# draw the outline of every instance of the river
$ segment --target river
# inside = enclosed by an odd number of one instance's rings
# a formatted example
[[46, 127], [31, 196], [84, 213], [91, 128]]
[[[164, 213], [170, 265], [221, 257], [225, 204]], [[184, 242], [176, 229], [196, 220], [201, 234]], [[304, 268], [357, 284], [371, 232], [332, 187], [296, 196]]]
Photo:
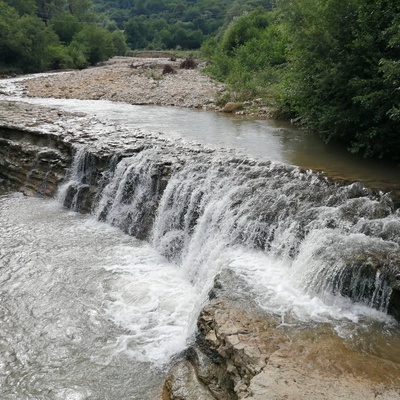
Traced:
[[83, 112], [114, 124], [162, 134], [169, 138], [198, 143], [214, 149], [223, 148], [233, 149], [246, 155], [258, 158], [277, 161], [321, 172], [331, 177], [352, 181], [360, 181], [371, 187], [383, 190], [400, 188], [400, 176], [398, 167], [382, 160], [378, 161], [364, 159], [360, 156], [351, 154], [339, 145], [332, 144], [326, 145], [316, 136], [285, 121], [269, 120], [230, 116], [226, 114], [174, 107], [142, 106], [99, 100], [95, 101], [59, 99], [22, 98], [23, 92], [17, 84], [26, 77], [0, 81], [0, 93], [8, 93], [8, 95], [0, 95], [0, 99], [7, 99], [60, 108], [70, 111]]
[[[251, 296], [267, 314], [279, 315], [284, 325], [290, 315], [304, 329], [328, 329], [329, 335], [342, 337], [349, 347], [400, 364], [398, 324], [385, 312], [385, 296], [371, 307], [363, 301], [353, 302], [316, 285], [310, 288], [305, 278], [314, 276], [327, 259], [339, 260], [339, 255], [345, 248], [360, 251], [381, 246], [379, 234], [364, 235], [366, 225], [377, 230], [376, 223], [381, 223], [389, 236], [389, 227], [396, 233], [385, 242], [392, 252], [398, 248], [397, 226], [400, 220], [397, 215], [386, 215], [377, 220], [373, 215], [380, 205], [379, 201], [365, 198], [358, 202], [345, 197], [346, 191], [336, 196], [306, 172], [280, 173], [279, 164], [284, 163], [326, 171], [328, 175], [363, 181], [375, 187], [395, 186], [400, 182], [396, 169], [364, 162], [335, 150], [331, 153], [326, 147], [306, 133], [282, 122], [234, 118], [207, 112], [157, 107], [144, 107], [104, 102], [28, 98], [29, 102], [76, 111], [83, 111], [109, 122], [164, 135], [177, 141], [197, 142], [212, 148], [228, 147], [259, 160], [275, 160], [278, 164], [260, 164], [257, 176], [237, 166], [224, 170], [219, 156], [189, 165], [170, 179], [157, 212], [150, 240], [145, 243], [118, 230], [128, 206], [119, 196], [131, 173], [159, 159], [157, 151], [148, 150], [143, 156], [121, 162], [92, 215], [84, 216], [64, 208], [62, 190], [56, 199], [31, 198], [21, 194], [0, 192], [0, 264], [1, 268], [0, 393], [3, 400], [41, 399], [46, 400], [132, 399], [149, 400], [157, 398], [168, 366], [192, 341], [198, 313], [207, 300], [215, 275], [225, 267], [233, 271], [251, 288]], [[277, 215], [290, 204], [299, 208], [271, 221], [274, 228], [269, 252], [254, 245], [258, 240], [259, 214], [270, 212]], [[295, 226], [300, 219], [312, 233], [300, 243]], [[102, 213], [102, 203], [113, 204], [104, 223], [94, 217]], [[343, 214], [353, 209], [359, 219], [352, 226]], [[298, 202], [296, 193], [310, 189], [310, 200]], [[334, 229], [326, 227], [327, 220], [340, 221]], [[138, 186], [141, 194], [149, 189], [145, 181]], [[129, 212], [139, 205], [129, 204]], [[296, 247], [296, 257], [288, 256]], [[324, 198], [313, 198], [313, 191]]]

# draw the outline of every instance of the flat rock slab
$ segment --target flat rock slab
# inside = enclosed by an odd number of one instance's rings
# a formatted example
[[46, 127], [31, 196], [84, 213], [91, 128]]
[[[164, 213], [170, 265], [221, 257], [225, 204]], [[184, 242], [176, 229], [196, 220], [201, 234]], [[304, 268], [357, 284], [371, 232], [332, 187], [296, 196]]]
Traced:
[[282, 326], [275, 316], [263, 315], [256, 311], [246, 310], [234, 302], [219, 299], [213, 301], [203, 309], [199, 319], [199, 330], [212, 350], [216, 351], [226, 362], [227, 368], [231, 375], [237, 397], [255, 400], [312, 399], [349, 399], [353, 400], [370, 399], [400, 399], [400, 366], [387, 360], [354, 349], [327, 326], [303, 327]]

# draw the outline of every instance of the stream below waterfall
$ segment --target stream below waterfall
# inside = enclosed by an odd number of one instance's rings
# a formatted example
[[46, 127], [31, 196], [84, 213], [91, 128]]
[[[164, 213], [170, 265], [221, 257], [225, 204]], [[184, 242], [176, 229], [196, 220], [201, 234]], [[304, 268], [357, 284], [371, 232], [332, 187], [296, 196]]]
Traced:
[[[26, 197], [18, 193], [0, 195], [0, 261], [1, 265], [0, 386], [1, 398], [5, 400], [42, 400], [127, 399], [150, 400], [159, 398], [161, 385], [172, 358], [186, 348], [193, 339], [197, 316], [205, 301], [215, 273], [227, 267], [243, 278], [250, 295], [268, 313], [281, 315], [283, 327], [293, 324], [294, 333], [299, 326], [302, 336], [307, 329], [317, 333], [320, 329], [322, 337], [339, 336], [345, 339], [348, 346], [400, 364], [400, 340], [397, 324], [384, 313], [340, 297], [322, 299], [304, 292], [293, 277], [293, 267], [290, 263], [241, 246], [226, 248], [221, 237], [221, 246], [207, 248], [207, 238], [198, 236], [192, 252], [209, 263], [192, 269], [190, 265], [169, 261], [147, 243], [136, 239], [107, 224], [63, 208], [57, 200]], [[371, 364], [370, 373], [379, 375]], [[188, 260], [194, 261], [192, 253]]]
[[[340, 194], [323, 193], [327, 200], [314, 200], [303, 207], [297, 203], [297, 194], [317, 185], [310, 175], [291, 172], [290, 176], [279, 175], [279, 164], [284, 163], [322, 170], [333, 176], [362, 181], [379, 188], [396, 187], [400, 182], [397, 169], [363, 161], [336, 150], [332, 152], [305, 133], [285, 123], [239, 119], [199, 111], [118, 104], [108, 102], [44, 99], [22, 99], [29, 102], [74, 111], [83, 111], [114, 124], [150, 132], [159, 132], [173, 139], [199, 142], [212, 148], [227, 147], [257, 159], [278, 161], [278, 167], [259, 165], [260, 170], [269, 172], [259, 180], [249, 172], [249, 179], [239, 176], [243, 171], [240, 166], [234, 167], [231, 177], [219, 167], [189, 165], [170, 179], [159, 206], [149, 242], [141, 241], [122, 232], [124, 212], [137, 206], [120, 199], [124, 183], [129, 180], [131, 171], [158, 160], [158, 154], [150, 150], [143, 156], [121, 161], [91, 215], [82, 215], [63, 207], [63, 192], [55, 199], [32, 198], [0, 189], [0, 398], [6, 400], [102, 400], [156, 400], [169, 365], [193, 340], [198, 314], [205, 303], [215, 276], [223, 269], [230, 269], [242, 279], [252, 298], [265, 312], [281, 317], [283, 327], [289, 324], [343, 339], [348, 346], [400, 365], [400, 337], [398, 325], [386, 312], [385, 286], [377, 284], [380, 298], [372, 305], [328, 292], [317, 281], [311, 289], [305, 281], [320, 277], [326, 271], [320, 267], [327, 259], [337, 261], [348, 249], [358, 251], [380, 247], [380, 230], [386, 233], [388, 250], [397, 251], [399, 246], [400, 218], [398, 214], [386, 214], [379, 218], [374, 216], [385, 204], [385, 199], [363, 199], [357, 202], [344, 191]], [[271, 222], [274, 228], [268, 251], [252, 244], [258, 240], [258, 213], [267, 213], [269, 203], [274, 213], [291, 205], [299, 208]], [[311, 233], [301, 243], [295, 231], [300, 220]], [[77, 176], [68, 176], [70, 181], [78, 179], [82, 171], [76, 171]], [[102, 207], [107, 208], [108, 216], [101, 219]], [[138, 196], [148, 189], [144, 182]]]

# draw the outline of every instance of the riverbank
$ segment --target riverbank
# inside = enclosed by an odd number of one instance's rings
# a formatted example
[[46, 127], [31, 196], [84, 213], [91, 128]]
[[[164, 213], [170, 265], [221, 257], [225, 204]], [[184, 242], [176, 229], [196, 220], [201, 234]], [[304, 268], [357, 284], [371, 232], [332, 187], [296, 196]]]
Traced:
[[165, 57], [115, 57], [99, 66], [83, 70], [52, 74], [26, 80], [23, 84], [26, 95], [32, 97], [46, 97], [91, 100], [107, 100], [137, 105], [150, 105], [173, 106], [211, 110], [239, 115], [252, 115], [260, 117], [269, 117], [269, 110], [262, 103], [259, 98], [245, 104], [223, 103], [223, 98], [226, 90], [225, 85], [214, 81], [202, 72], [203, 64], [199, 64], [193, 69], [180, 68], [184, 59], [170, 59]]
[[26, 80], [24, 84], [28, 96], [35, 97], [48, 97], [74, 99], [107, 100], [138, 105], [155, 105], [215, 109], [218, 98], [225, 90], [224, 86], [213, 81], [201, 72], [200, 68], [192, 69], [179, 68], [182, 60], [173, 61], [167, 58], [115, 57], [99, 66], [83, 70], [52, 74], [48, 76]]

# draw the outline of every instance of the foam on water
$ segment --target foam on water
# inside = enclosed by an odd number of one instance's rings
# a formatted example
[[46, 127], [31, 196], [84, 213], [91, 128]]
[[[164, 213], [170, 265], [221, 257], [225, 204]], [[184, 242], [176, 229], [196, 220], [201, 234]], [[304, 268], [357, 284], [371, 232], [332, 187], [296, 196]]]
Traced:
[[350, 322], [357, 323], [361, 321], [378, 321], [390, 324], [394, 323], [393, 319], [385, 313], [378, 311], [339, 295], [327, 295], [323, 298], [307, 293], [304, 289], [294, 273], [293, 263], [288, 260], [280, 260], [258, 251], [251, 251], [240, 248], [232, 249], [227, 257], [229, 261], [229, 267], [245, 280], [251, 289], [259, 306], [268, 312], [280, 315], [283, 321], [288, 317], [293, 321], [293, 317], [302, 322], [311, 322], [330, 323], [340, 326], [342, 322]]
[[[193, 326], [188, 325], [190, 317], [195, 311], [195, 305], [198, 296], [194, 288], [178, 268], [172, 265], [147, 245], [143, 245], [134, 249], [118, 245], [114, 249], [114, 254], [108, 257], [106, 269], [118, 274], [118, 278], [113, 281], [109, 299], [105, 304], [107, 312], [116, 323], [128, 332], [119, 339], [118, 351], [126, 351], [136, 358], [145, 361], [149, 360], [156, 363], [167, 362], [171, 357], [184, 349], [187, 345], [187, 340], [193, 332]], [[115, 254], [122, 255], [115, 258]]]
[[[8, 289], [15, 296], [22, 296], [18, 307], [24, 307], [25, 302], [32, 310], [32, 315], [41, 315], [42, 324], [46, 325], [46, 313], [52, 318], [52, 308], [63, 308], [64, 321], [58, 329], [55, 325], [52, 336], [55, 341], [62, 333], [59, 329], [69, 329], [74, 338], [84, 328], [78, 325], [76, 313], [82, 308], [88, 316], [88, 323], [95, 325], [97, 339], [82, 331], [79, 335], [89, 335], [87, 340], [98, 340], [104, 335], [104, 345], [102, 355], [92, 355], [96, 363], [108, 364], [120, 354], [129, 355], [136, 362], [150, 362], [159, 367], [168, 363], [171, 356], [183, 350], [187, 345], [187, 340], [193, 332], [193, 326], [189, 325], [198, 295], [181, 271], [157, 253], [147, 244], [122, 233], [117, 229], [88, 217], [60, 209], [59, 203], [15, 195], [1, 197], [0, 208], [1, 227], [0, 231], [3, 305], [12, 309], [14, 301], [6, 295]], [[113, 333], [109, 332], [106, 320], [114, 323]], [[53, 301], [52, 307], [47, 311], [46, 306]], [[40, 291], [42, 295], [36, 296], [35, 291]]]

